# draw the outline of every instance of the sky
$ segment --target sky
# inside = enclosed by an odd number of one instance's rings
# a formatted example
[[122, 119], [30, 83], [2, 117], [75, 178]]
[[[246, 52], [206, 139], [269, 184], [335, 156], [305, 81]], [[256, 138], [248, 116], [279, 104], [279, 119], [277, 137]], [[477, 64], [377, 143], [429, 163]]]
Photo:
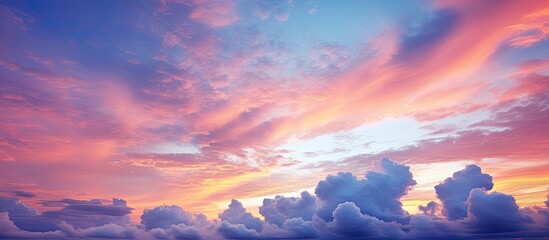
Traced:
[[24, 0], [0, 0], [0, 237], [21, 238], [97, 238], [178, 239], [295, 238], [324, 239], [373, 237], [391, 239], [544, 237], [549, 234], [549, 0], [412, 1], [218, 0], [85, 1], [81, 0], [28, 1]]

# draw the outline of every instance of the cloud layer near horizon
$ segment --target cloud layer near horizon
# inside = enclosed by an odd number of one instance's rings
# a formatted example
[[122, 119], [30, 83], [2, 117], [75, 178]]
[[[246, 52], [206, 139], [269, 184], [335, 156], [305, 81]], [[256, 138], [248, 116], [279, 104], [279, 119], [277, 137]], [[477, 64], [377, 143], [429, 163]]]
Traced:
[[544, 207], [519, 208], [511, 195], [489, 191], [493, 186], [492, 177], [475, 165], [468, 165], [435, 187], [439, 199], [422, 208], [423, 214], [410, 214], [403, 210], [400, 200], [415, 183], [409, 167], [384, 158], [373, 167], [378, 170], [366, 172], [364, 179], [344, 172], [328, 176], [317, 184], [314, 196], [304, 190], [299, 197], [276, 196], [272, 199], [264, 199], [260, 212], [264, 220], [254, 216], [243, 207], [242, 203], [234, 199], [217, 219], [209, 220], [202, 214], [192, 214], [175, 205], [163, 205], [145, 210], [141, 216], [141, 224], [133, 224], [126, 218], [132, 209], [127, 206], [125, 201], [116, 198], [107, 204], [97, 200], [88, 201], [67, 199], [42, 203], [46, 205], [58, 205], [59, 210], [40, 213], [14, 198], [0, 198], [0, 237], [29, 238], [69, 237], [82, 238], [86, 237], [153, 239], [262, 239], [285, 238], [319, 239], [380, 238], [388, 239], [431, 238], [492, 238], [541, 237], [549, 235], [549, 199]]

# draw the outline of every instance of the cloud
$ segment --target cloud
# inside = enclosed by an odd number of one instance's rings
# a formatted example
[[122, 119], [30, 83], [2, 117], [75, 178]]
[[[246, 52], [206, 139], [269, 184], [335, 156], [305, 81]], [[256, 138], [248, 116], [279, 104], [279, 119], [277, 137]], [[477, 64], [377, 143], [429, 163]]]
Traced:
[[468, 216], [466, 225], [476, 232], [485, 233], [514, 232], [526, 229], [526, 225], [532, 223], [531, 219], [521, 213], [517, 204], [512, 196], [497, 192], [489, 193], [482, 189], [476, 188], [470, 191], [470, 194], [467, 200], [468, 206], [467, 210]]
[[35, 239], [56, 239], [79, 238], [90, 238], [94, 239], [98, 238], [127, 239], [142, 238], [148, 235], [145, 232], [132, 225], [124, 225], [112, 224], [112, 223], [94, 227], [84, 228], [77, 228], [63, 221], [58, 226], [58, 230], [52, 231], [26, 231], [17, 226], [11, 219], [11, 214], [7, 212], [0, 212], [0, 238], [12, 238]]
[[24, 31], [28, 29], [30, 25], [32, 25], [36, 20], [22, 11], [21, 11], [16, 8], [12, 8], [5, 6], [0, 6], [0, 28], [5, 32], [12, 32], [17, 30]]
[[196, 1], [197, 5], [193, 9], [190, 15], [190, 18], [198, 22], [206, 24], [213, 27], [221, 27], [229, 25], [236, 21], [239, 18], [235, 8], [235, 3], [231, 0], [216, 0], [212, 1]]
[[346, 202], [338, 205], [333, 212], [333, 221], [327, 224], [326, 229], [334, 233], [338, 236], [346, 238], [371, 237], [374, 238], [401, 238], [405, 235], [400, 226], [400, 224], [394, 222], [388, 223], [369, 215], [365, 215], [361, 213], [359, 208], [352, 202]]
[[[546, 104], [549, 99], [549, 93], [538, 94], [530, 97], [497, 104], [489, 108], [492, 113], [489, 119], [475, 124], [471, 129], [465, 130], [460, 127], [444, 127], [444, 125], [432, 124], [426, 126], [440, 126], [436, 129], [447, 130], [447, 133], [440, 135], [431, 135], [431, 139], [420, 140], [416, 144], [373, 154], [364, 154], [351, 157], [338, 163], [339, 166], [345, 166], [344, 170], [349, 169], [360, 169], [364, 164], [382, 157], [388, 157], [396, 161], [418, 164], [424, 164], [448, 162], [459, 162], [465, 160], [483, 162], [486, 169], [496, 169], [501, 170], [494, 173], [504, 185], [500, 185], [500, 190], [517, 197], [518, 204], [530, 204], [527, 199], [534, 197], [538, 199], [543, 198], [546, 194], [545, 188], [539, 188], [539, 181], [546, 181], [548, 168], [545, 150], [549, 148], [549, 143], [544, 133], [538, 130], [549, 127], [549, 114], [547, 114]], [[319, 166], [329, 170], [333, 166], [333, 162]], [[497, 163], [486, 163], [485, 159], [496, 159]], [[535, 190], [535, 193], [523, 194], [526, 189]], [[534, 165], [522, 164], [522, 162], [536, 163]], [[469, 196], [465, 192], [462, 196]], [[535, 66], [538, 70], [541, 66]], [[534, 65], [543, 64], [539, 62]]]
[[202, 239], [200, 232], [197, 227], [193, 226], [188, 226], [184, 224], [179, 224], [177, 225], [173, 225], [168, 229], [168, 233], [176, 239]]
[[260, 235], [256, 232], [258, 231], [248, 229], [244, 224], [232, 224], [226, 221], [222, 221], [219, 228], [218, 227], [218, 232], [224, 237], [230, 239], [247, 239], [256, 238]]
[[9, 215], [9, 217], [18, 228], [27, 231], [52, 231], [57, 229], [56, 225], [49, 219], [43, 217], [39, 214], [37, 210], [30, 207], [25, 204], [21, 203], [18, 199], [14, 198], [0, 198], [0, 212], [7, 212]]
[[414, 239], [463, 239], [467, 232], [461, 224], [451, 221], [423, 214], [413, 215], [409, 225], [403, 226], [403, 228], [407, 233], [407, 238]]
[[288, 20], [290, 16], [289, 9], [290, 4], [283, 1], [271, 1], [263, 2], [264, 1], [255, 3], [255, 12], [262, 20], [266, 20], [272, 17], [277, 21], [284, 22]]
[[13, 215], [27, 215], [34, 216], [38, 214], [37, 210], [33, 209], [22, 203], [17, 199], [15, 198], [0, 198], [0, 212], [7, 212]]
[[534, 207], [524, 208], [520, 209], [521, 213], [526, 216], [527, 216], [539, 226], [542, 226], [542, 228], [549, 228], [549, 198], [548, 201], [545, 201], [545, 206], [543, 207]]
[[42, 232], [32, 232], [20, 230], [9, 217], [9, 212], [0, 212], [0, 237], [3, 238], [58, 238], [62, 238], [66, 236], [60, 231]]
[[549, 36], [549, 28], [547, 28], [547, 23], [549, 20], [549, 8], [545, 8], [538, 11], [529, 14], [523, 17], [522, 21], [519, 23], [508, 27], [515, 31], [514, 35], [509, 41], [509, 45], [516, 47], [527, 47], [542, 41], [546, 40]]
[[[390, 21], [362, 21], [337, 29], [339, 22], [328, 19], [334, 9], [324, 5], [318, 15], [297, 14], [303, 5], [286, 1], [256, 2], [162, 0], [149, 3], [103, 4], [68, 2], [52, 13], [50, 3], [36, 9], [25, 3], [7, 3], [0, 7], [1, 45], [2, 105], [0, 159], [14, 161], [0, 163], [2, 184], [31, 184], [47, 189], [64, 189], [100, 197], [108, 196], [107, 192], [117, 192], [125, 196], [149, 195], [134, 200], [160, 202], [161, 198], [174, 199], [184, 203], [187, 211], [206, 209], [210, 215], [218, 212], [213, 200], [283, 192], [281, 188], [295, 190], [305, 184], [286, 184], [290, 178], [264, 180], [288, 153], [280, 153], [280, 157], [260, 152], [251, 161], [242, 149], [264, 145], [271, 147], [289, 138], [322, 134], [360, 125], [379, 116], [401, 115], [419, 109], [431, 112], [441, 106], [448, 107], [448, 112], [455, 114], [454, 104], [464, 98], [446, 99], [440, 85], [458, 89], [466, 82], [483, 81], [474, 76], [463, 82], [459, 78], [489, 67], [497, 73], [509, 71], [501, 65], [516, 62], [514, 51], [500, 56], [501, 41], [509, 38], [510, 27], [538, 5], [547, 6], [546, 2], [524, 4], [510, 1], [501, 4], [438, 2], [422, 3], [419, 11], [401, 9]], [[547, 138], [540, 129], [546, 129], [547, 111], [538, 111], [509, 126], [522, 126], [523, 132], [514, 127], [500, 133], [461, 132], [452, 137], [417, 143], [422, 153], [411, 151], [400, 155], [399, 161], [437, 161], [520, 155], [520, 159], [546, 158]], [[337, 206], [347, 200], [353, 201], [361, 213], [386, 221], [396, 220], [405, 225], [409, 216], [400, 208], [399, 190], [385, 194], [383, 184], [407, 186], [393, 181], [395, 177], [375, 183], [373, 173], [364, 184], [360, 175], [345, 185], [348, 196], [339, 196], [336, 186], [323, 192], [323, 199], [298, 209], [304, 198], [274, 198], [264, 209], [265, 222], [284, 228], [286, 223], [310, 226], [318, 207], [324, 221], [330, 221]], [[53, 224], [64, 218], [78, 228], [112, 222], [125, 223], [131, 209], [114, 200], [112, 204], [91, 202], [56, 203], [60, 212], [44, 207], [48, 213], [9, 217], [24, 230], [41, 224], [30, 224], [30, 220]], [[196, 143], [201, 153], [192, 158], [164, 159], [144, 155], [140, 161], [119, 162], [117, 166], [110, 160], [154, 141], [175, 140]], [[335, 69], [329, 77], [305, 74], [296, 63], [314, 57], [318, 51], [326, 69]], [[405, 33], [393, 27], [392, 22], [408, 22], [410, 16], [425, 16], [418, 26]], [[159, 15], [150, 8], [159, 2], [180, 4], [172, 14]], [[547, 87], [538, 75], [527, 79], [533, 85], [519, 84], [542, 94]], [[234, 9], [246, 11], [271, 21], [239, 21]], [[390, 60], [415, 50], [413, 59], [421, 60], [395, 66]], [[439, 94], [420, 104], [407, 102], [415, 95], [431, 91]], [[523, 30], [541, 30], [539, 18], [520, 22], [530, 25]], [[99, 79], [125, 86], [106, 91]], [[237, 155], [247, 164], [234, 164], [221, 157]], [[379, 36], [369, 28], [377, 26], [391, 33]], [[314, 48], [320, 41], [337, 41], [322, 49]], [[518, 58], [531, 57], [539, 52], [529, 49]], [[336, 36], [357, 26], [361, 29], [354, 34]], [[179, 191], [170, 188], [175, 185], [192, 193], [182, 196]], [[308, 24], [318, 20], [327, 26], [318, 28]], [[354, 169], [364, 168], [364, 158], [358, 165], [344, 165]], [[37, 188], [41, 198], [51, 193]], [[42, 34], [53, 26], [56, 34]], [[73, 64], [62, 63], [62, 59], [72, 59]], [[339, 123], [354, 118], [353, 124]], [[282, 71], [262, 71], [268, 67]], [[263, 8], [255, 13], [256, 4]], [[89, 8], [97, 10], [80, 14]], [[45, 160], [65, 163], [50, 164]], [[262, 222], [262, 234], [267, 224]], [[470, 91], [480, 90], [474, 85]]]
[[287, 219], [281, 227], [289, 232], [289, 237], [294, 238], [316, 238], [318, 235], [317, 231], [312, 221], [305, 221], [302, 217], [295, 218]]
[[473, 165], [468, 165], [465, 169], [455, 172], [451, 178], [447, 178], [444, 182], [435, 186], [435, 190], [438, 198], [442, 201], [443, 207], [442, 213], [450, 220], [457, 220], [467, 217], [467, 205], [468, 207], [467, 199], [471, 190], [477, 188], [483, 188], [487, 190], [491, 190], [493, 186], [492, 178], [490, 175], [482, 173], [480, 167]]
[[192, 220], [192, 215], [184, 211], [179, 206], [173, 205], [169, 206], [165, 205], [166, 206], [159, 206], [152, 209], [145, 209], [141, 217], [141, 222], [146, 228], [148, 230], [156, 228], [168, 229], [173, 225], [182, 224], [189, 225]]
[[17, 190], [13, 190], [15, 191], [11, 191], [12, 194], [17, 197], [31, 198], [36, 197], [36, 194], [35, 194], [28, 192]]
[[29, 207], [18, 200], [13, 198], [0, 198], [0, 212], [8, 212], [11, 219], [18, 228], [28, 231], [53, 231], [59, 229], [58, 224], [64, 222], [80, 228], [100, 226], [106, 224], [128, 224], [132, 222], [127, 215], [131, 213], [132, 208], [127, 207], [125, 201], [121, 199], [113, 199], [113, 204], [104, 204], [98, 200], [92, 200], [88, 201], [84, 200], [67, 199], [52, 201], [42, 201], [42, 205], [46, 207], [61, 207], [61, 209], [46, 211], [40, 213], [35, 209]]
[[428, 215], [433, 216], [438, 212], [439, 208], [439, 204], [433, 201], [430, 201], [426, 206], [420, 205], [418, 208], [422, 213]]
[[402, 209], [402, 204], [399, 199], [406, 194], [410, 188], [416, 184], [408, 167], [384, 158], [378, 164], [380, 172], [375, 172], [371, 171], [367, 172], [364, 179], [358, 179], [350, 173], [339, 173], [335, 176], [329, 176], [324, 180], [320, 181], [315, 189], [315, 193], [321, 202], [317, 215], [328, 222], [333, 218], [332, 213], [340, 203], [348, 202], [352, 202], [359, 208], [361, 213], [369, 215], [385, 221], [397, 221], [403, 223], [407, 221], [408, 217], [408, 213]]
[[285, 224], [287, 220], [294, 218], [301, 218], [302, 220], [311, 221], [314, 213], [315, 213], [317, 205], [316, 197], [315, 197], [306, 191], [302, 192], [300, 197], [291, 197], [277, 196], [273, 199], [264, 199], [262, 205], [259, 209], [259, 213], [264, 216], [266, 221], [270, 223], [274, 224], [280, 227]]
[[[66, 199], [58, 201], [53, 201], [43, 202], [44, 205], [51, 205], [64, 206], [63, 211], [69, 211], [80, 212], [88, 214], [96, 215], [119, 216], [124, 216], [130, 214], [132, 209], [126, 206], [126, 202], [123, 200], [114, 198], [112, 205], [105, 205], [99, 200], [89, 200], [91, 201], [80, 200]], [[59, 211], [48, 211], [47, 214], [62, 213]]]
[[260, 219], [254, 216], [250, 213], [245, 211], [247, 210], [242, 205], [239, 201], [232, 199], [228, 209], [219, 214], [219, 219], [220, 219], [228, 224], [236, 224], [234, 227], [224, 226], [228, 228], [224, 230], [230, 231], [242, 228], [238, 225], [240, 224], [246, 228], [255, 230], [256, 232], [260, 232], [262, 228], [262, 223]]
[[81, 238], [98, 238], [121, 239], [131, 239], [144, 238], [146, 235], [144, 231], [131, 224], [122, 225], [116, 224], [106, 224], [104, 225], [86, 228], [77, 228], [65, 222], [60, 222], [59, 227], [63, 233], [70, 237]]
[[[62, 207], [57, 210], [40, 213], [14, 198], [0, 198], [0, 236], [18, 238], [93, 238], [136, 239], [250, 239], [294, 238], [301, 239], [360, 239], [364, 238], [385, 239], [441, 239], [529, 237], [539, 237], [549, 235], [549, 198], [545, 206], [520, 209], [511, 195], [495, 192], [488, 192], [493, 186], [491, 175], [483, 174], [479, 166], [470, 165], [455, 173], [437, 186], [437, 195], [442, 202], [443, 214], [439, 214], [439, 204], [433, 201], [424, 206], [420, 206], [421, 214], [409, 214], [403, 210], [400, 200], [415, 183], [408, 167], [384, 158], [373, 166], [376, 171], [368, 171], [364, 179], [358, 179], [349, 173], [340, 173], [334, 176], [329, 176], [317, 184], [316, 196], [304, 191], [299, 197], [277, 196], [271, 199], [265, 199], [260, 209], [265, 221], [254, 216], [244, 208], [241, 202], [233, 199], [226, 210], [219, 214], [219, 218], [209, 222], [203, 214], [192, 215], [178, 206], [165, 205], [143, 210], [141, 225], [127, 221], [127, 213], [132, 210], [123, 199], [114, 198], [110, 204], [99, 200], [86, 200], [66, 199], [41, 202], [46, 207]], [[460, 212], [464, 206], [466, 213]]]
[[109, 224], [130, 224], [131, 222], [128, 216], [131, 212], [133, 208], [126, 206], [125, 200], [114, 198], [111, 204], [105, 204], [99, 200], [85, 200], [65, 199], [57, 201], [44, 201], [41, 203], [45, 206], [61, 206], [62, 208], [58, 210], [45, 211], [39, 216], [52, 222], [57, 223], [63, 221], [76, 227], [82, 228], [93, 227]]
[[[229, 73], [219, 66], [232, 69], [240, 69], [240, 61], [254, 62], [258, 59], [276, 59], [271, 62], [275, 65], [279, 64], [274, 55], [282, 54], [281, 51], [274, 51], [261, 45], [284, 46], [263, 33], [259, 26], [249, 26], [249, 28], [236, 30], [227, 35], [220, 31], [230, 29], [211, 29], [206, 25], [187, 20], [194, 12], [196, 19], [206, 19], [209, 13], [201, 14], [199, 8], [207, 9], [207, 4], [203, 1], [193, 1], [181, 8], [187, 11], [175, 12], [170, 16], [155, 16], [154, 20], [141, 19], [133, 23], [139, 25], [120, 29], [123, 36], [116, 38], [104, 38], [102, 42], [112, 50], [114, 57], [101, 51], [92, 53], [83, 49], [90, 46], [83, 42], [82, 51], [54, 51], [58, 46], [50, 46], [59, 41], [39, 41], [48, 44], [42, 49], [52, 49], [51, 52], [67, 52], [69, 57], [78, 63], [68, 68], [61, 64], [54, 68], [31, 67], [20, 63], [19, 69], [5, 75], [25, 75], [22, 70], [28, 70], [29, 74], [33, 74], [36, 81], [31, 81], [30, 77], [23, 81], [17, 76], [14, 81], [6, 80], [8, 86], [12, 86], [22, 91], [7, 90], [6, 109], [16, 115], [8, 114], [3, 122], [3, 135], [11, 141], [5, 152], [16, 160], [32, 158], [37, 161], [44, 158], [60, 160], [69, 159], [77, 161], [81, 159], [91, 159], [91, 153], [100, 153], [97, 159], [104, 159], [108, 157], [121, 155], [120, 149], [156, 139], [150, 139], [151, 135], [180, 139], [199, 135], [216, 136], [215, 127], [207, 128], [198, 128], [202, 124], [210, 121], [216, 124], [224, 125], [225, 119], [230, 120], [232, 115], [250, 111], [256, 120], [252, 122], [245, 122], [241, 119], [236, 120], [238, 124], [230, 125], [228, 129], [244, 128], [243, 133], [237, 131], [219, 135], [215, 138], [200, 143], [201, 146], [227, 145], [223, 152], [238, 152], [241, 148], [256, 144], [261, 144], [265, 140], [276, 139], [271, 136], [285, 136], [299, 135], [303, 132], [311, 132], [309, 126], [315, 127], [327, 122], [338, 121], [338, 116], [344, 116], [350, 113], [361, 115], [365, 113], [344, 106], [358, 106], [362, 109], [370, 109], [370, 106], [361, 104], [367, 102], [339, 101], [321, 101], [329, 107], [338, 105], [337, 109], [330, 109], [324, 113], [311, 114], [311, 121], [299, 119], [300, 109], [325, 109], [323, 105], [309, 105], [310, 101], [301, 101], [298, 96], [304, 96], [318, 102], [322, 96], [330, 95], [311, 81], [303, 80], [305, 88], [275, 81], [268, 80], [244, 82], [244, 79], [256, 79], [254, 75], [241, 75], [251, 70], [246, 69]], [[397, 80], [390, 77], [365, 82], [363, 79], [369, 79], [368, 75], [356, 75], [356, 82], [349, 89], [357, 92], [338, 87], [333, 88], [332, 80], [326, 89], [334, 89], [350, 99], [357, 99], [360, 95], [377, 105], [384, 106], [375, 99], [371, 100], [369, 92], [382, 92], [392, 102], [400, 104], [402, 98], [393, 99], [393, 94], [398, 92], [373, 91], [360, 87], [373, 82], [380, 87]], [[96, 77], [74, 81], [67, 72], [77, 72], [88, 69], [102, 76], [116, 76], [130, 74], [128, 78], [112, 79], [113, 82], [127, 82], [129, 97], [119, 97], [123, 91], [117, 89], [108, 94], [102, 94], [102, 90], [87, 86], [95, 84]], [[296, 115], [296, 120], [281, 125], [287, 126], [287, 130], [277, 124], [259, 124], [263, 121], [268, 122], [273, 115], [286, 115], [287, 102], [301, 102], [300, 106], [288, 108], [291, 115]], [[412, 46], [421, 46], [421, 40], [435, 39], [441, 41], [446, 40], [445, 35], [429, 35], [429, 27], [420, 28], [419, 40], [415, 41], [408, 39]], [[352, 58], [331, 55], [331, 53], [342, 53], [341, 49], [335, 48], [328, 55], [328, 64], [341, 64], [342, 69], [347, 67]], [[273, 3], [263, 3], [269, 18], [274, 18], [278, 8], [283, 12], [288, 10], [284, 1]], [[452, 17], [444, 18], [444, 13], [435, 10], [433, 23], [440, 23], [428, 26], [439, 27], [431, 31], [442, 31]], [[221, 79], [229, 84], [224, 87], [215, 86], [211, 89], [207, 80], [214, 77], [216, 71], [221, 75], [232, 75]], [[112, 174], [101, 171], [111, 166], [107, 164], [98, 164], [95, 173], [113, 179], [123, 172], [132, 172], [134, 171], [122, 171]], [[51, 181], [49, 174], [54, 171], [52, 166], [46, 174], [33, 174], [31, 180], [36, 182]], [[86, 61], [100, 62], [97, 56], [106, 61], [105, 65], [120, 67], [121, 71], [110, 71], [111, 68], [97, 68], [97, 63], [88, 65]], [[120, 64], [131, 57], [140, 59], [142, 63], [135, 72], [129, 65]], [[15, 161], [13, 169], [17, 169], [16, 179], [24, 174], [30, 176], [19, 161]], [[58, 56], [31, 50], [30, 51], [41, 58], [55, 62]], [[166, 53], [165, 61], [146, 61], [156, 52]], [[211, 175], [209, 169], [215, 168], [205, 164], [197, 168], [209, 170], [193, 171], [193, 176], [201, 175], [196, 172], [209, 172], [203, 175]], [[90, 182], [95, 189], [98, 185], [82, 178], [70, 185], [74, 189], [83, 182]], [[99, 19], [122, 19], [115, 16], [94, 17], [92, 25], [97, 25]], [[127, 190], [120, 184], [111, 184], [110, 191]], [[85, 176], [80, 174], [87, 171], [86, 166], [72, 171], [74, 175]], [[181, 172], [192, 172], [187, 169], [172, 170], [172, 175], [182, 176]], [[170, 129], [169, 126], [181, 126], [181, 131], [160, 131], [164, 129]], [[101, 138], [101, 144], [86, 144], [96, 137]], [[386, 68], [379, 69], [371, 68], [376, 72], [393, 72], [392, 69]], [[162, 36], [166, 36], [164, 44], [175, 48], [168, 51], [162, 45]], [[45, 27], [41, 22], [36, 22], [36, 30]], [[452, 56], [452, 65], [444, 61], [439, 61], [445, 66], [453, 65], [454, 60]], [[346, 82], [345, 79], [334, 79], [333, 83]], [[41, 81], [49, 76], [51, 85]], [[61, 172], [65, 170], [65, 165], [55, 167]], [[178, 68], [184, 60], [190, 65]], [[270, 94], [257, 97], [257, 91]], [[79, 37], [67, 32], [68, 35], [78, 41]], [[467, 31], [463, 36], [478, 36]], [[150, 129], [151, 134], [143, 134], [143, 129]], [[26, 151], [26, 146], [33, 146], [34, 151]], [[123, 175], [135, 181], [139, 179], [129, 175]], [[6, 125], [11, 123], [20, 123], [18, 127]], [[361, 52], [350, 48], [344, 52]], [[188, 101], [192, 107], [181, 107]], [[51, 130], [51, 132], [35, 131], [35, 129]], [[222, 175], [233, 171], [217, 171]], [[360, 68], [370, 66], [359, 62]], [[28, 116], [33, 116], [34, 121], [27, 121]], [[21, 108], [15, 109], [12, 103], [16, 103]], [[228, 59], [239, 64], [228, 64]], [[256, 125], [258, 131], [249, 131]], [[16, 139], [21, 143], [12, 143], [12, 139]], [[201, 183], [205, 177], [198, 180], [192, 181]], [[238, 91], [243, 88], [250, 89], [250, 91]], [[440, 69], [436, 66], [424, 69]], [[138, 40], [145, 35], [148, 35], [146, 39]], [[94, 104], [104, 101], [109, 104]], [[149, 51], [152, 49], [159, 49], [164, 51]], [[240, 184], [234, 184], [234, 189], [238, 188]], [[205, 205], [205, 201], [195, 201]], [[100, 11], [106, 13], [119, 11]], [[445, 49], [451, 49], [450, 46], [445, 45]], [[443, 52], [435, 50], [425, 52]], [[470, 51], [458, 51], [463, 54]], [[211, 118], [208, 112], [214, 112]], [[46, 144], [54, 140], [55, 144]], [[220, 104], [225, 107], [217, 109]], [[226, 111], [231, 113], [224, 117]], [[151, 117], [157, 115], [162, 117], [157, 118]], [[386, 43], [390, 43], [391, 39], [387, 39]], [[180, 43], [182, 47], [174, 47]], [[193, 58], [199, 54], [201, 58]], [[320, 50], [314, 49], [313, 54]], [[406, 92], [414, 91], [407, 88]], [[25, 40], [25, 35], [19, 37]], [[444, 67], [441, 72], [447, 72]], [[309, 89], [319, 89], [311, 92]], [[263, 111], [256, 111], [252, 109], [260, 109]], [[80, 145], [85, 142], [85, 148]], [[48, 182], [43, 185], [53, 185]], [[281, 35], [281, 42], [285, 38]], [[396, 76], [403, 76], [397, 72]], [[346, 110], [339, 111], [339, 107]], [[64, 19], [55, 19], [60, 22]], [[428, 84], [419, 84], [420, 87]], [[106, 47], [99, 44], [100, 48]], [[210, 69], [210, 64], [215, 66]], [[86, 153], [89, 149], [90, 156]], [[125, 163], [127, 168], [130, 163]], [[87, 66], [84, 70], [81, 66]], [[43, 70], [49, 68], [49, 72]], [[421, 73], [419, 79], [423, 79]], [[48, 87], [55, 85], [53, 89]], [[246, 141], [247, 136], [250, 140]]]

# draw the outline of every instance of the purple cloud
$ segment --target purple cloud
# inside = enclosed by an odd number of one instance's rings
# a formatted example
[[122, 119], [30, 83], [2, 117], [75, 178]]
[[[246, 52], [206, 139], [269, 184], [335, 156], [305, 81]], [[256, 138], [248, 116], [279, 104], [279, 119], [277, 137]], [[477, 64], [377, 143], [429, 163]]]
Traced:
[[400, 224], [394, 222], [388, 223], [369, 215], [365, 215], [361, 213], [359, 208], [352, 202], [346, 202], [338, 205], [333, 213], [334, 220], [326, 225], [327, 230], [339, 237], [348, 238], [366, 237], [379, 238], [401, 238], [405, 235], [400, 226]]
[[0, 212], [7, 212], [11, 214], [12, 215], [29, 215], [34, 216], [38, 214], [38, 212], [34, 209], [33, 209], [22, 203], [17, 199], [13, 198], [0, 198]]
[[98, 238], [121, 239], [132, 239], [143, 238], [145, 235], [144, 231], [139, 229], [135, 226], [131, 225], [107, 224], [104, 225], [86, 228], [76, 228], [73, 226], [64, 222], [62, 222], [59, 226], [62, 232], [69, 237], [82, 238]]
[[11, 220], [8, 212], [0, 212], [0, 238], [25, 238], [29, 239], [34, 238], [36, 239], [41, 238], [61, 238], [65, 236], [62, 232], [58, 231], [51, 231], [31, 232], [22, 230]]
[[114, 198], [112, 204], [104, 204], [99, 200], [92, 200], [88, 201], [84, 200], [66, 199], [58, 201], [51, 201], [43, 202], [44, 205], [52, 205], [62, 206], [62, 209], [43, 212], [39, 217], [47, 219], [52, 222], [57, 223], [63, 221], [76, 227], [82, 228], [93, 227], [109, 224], [130, 224], [131, 222], [128, 216], [133, 209], [125, 205], [125, 201], [120, 199]]
[[521, 213], [517, 204], [512, 196], [496, 192], [488, 193], [484, 190], [477, 188], [470, 191], [470, 194], [467, 200], [468, 206], [468, 216], [466, 225], [476, 232], [485, 233], [514, 232], [515, 231], [524, 230], [527, 224], [533, 223], [529, 218]]
[[[219, 219], [225, 222], [232, 224], [241, 224], [248, 229], [252, 229], [258, 232], [260, 232], [262, 228], [262, 223], [260, 219], [254, 216], [250, 213], [246, 211], [242, 204], [238, 201], [233, 199], [230, 204], [228, 209], [223, 212], [219, 214]], [[236, 227], [236, 229], [240, 229], [240, 227]], [[232, 229], [231, 227], [227, 229]]]
[[0, 212], [5, 212], [9, 214], [9, 219], [14, 222], [12, 223], [20, 229], [27, 231], [42, 231], [40, 232], [56, 230], [57, 228], [54, 222], [49, 219], [39, 215], [38, 211], [22, 203], [18, 199], [12, 198], [0, 198]]
[[316, 238], [318, 235], [317, 231], [312, 221], [305, 221], [302, 217], [295, 218], [287, 219], [281, 227], [289, 232], [289, 237], [294, 238]]
[[175, 205], [169, 206], [159, 206], [152, 209], [145, 209], [141, 217], [141, 222], [146, 228], [148, 230], [156, 228], [168, 229], [171, 225], [184, 224], [189, 225], [192, 220], [192, 215], [186, 212], [180, 207]]
[[28, 231], [53, 231], [59, 229], [58, 224], [62, 221], [80, 228], [99, 226], [106, 224], [128, 224], [132, 222], [127, 215], [131, 213], [132, 208], [127, 207], [124, 200], [118, 199], [114, 199], [113, 204], [104, 204], [98, 200], [90, 200], [90, 201], [70, 199], [65, 199], [57, 201], [42, 201], [42, 204], [47, 207], [61, 207], [61, 209], [48, 211], [45, 211], [39, 214], [38, 211], [23, 204], [19, 200], [11, 198], [0, 198], [0, 212], [8, 212], [11, 219], [18, 228]]
[[434, 216], [438, 210], [439, 208], [439, 204], [433, 201], [430, 201], [426, 206], [420, 205], [418, 208], [422, 213], [427, 215]]
[[286, 220], [293, 218], [301, 218], [302, 220], [311, 221], [312, 217], [316, 210], [317, 201], [315, 197], [306, 191], [301, 193], [301, 197], [291, 197], [277, 196], [273, 199], [264, 199], [263, 204], [259, 209], [259, 213], [264, 216], [266, 221], [274, 224], [280, 227], [284, 224]]
[[333, 218], [332, 213], [340, 203], [349, 202], [353, 202], [359, 208], [361, 213], [373, 216], [384, 221], [396, 221], [404, 223], [408, 218], [408, 213], [402, 209], [402, 204], [399, 199], [406, 194], [410, 188], [416, 184], [408, 167], [384, 158], [379, 163], [380, 172], [367, 172], [364, 179], [359, 180], [350, 173], [339, 173], [335, 176], [329, 176], [324, 180], [320, 181], [315, 189], [315, 193], [321, 202], [317, 215], [328, 222]]
[[407, 237], [411, 239], [461, 239], [465, 238], [464, 235], [467, 232], [463, 226], [459, 223], [423, 214], [413, 215], [409, 225], [403, 226], [403, 228], [407, 233]]
[[169, 228], [168, 233], [176, 239], [202, 239], [200, 232], [195, 226], [188, 226], [184, 224], [180, 224], [176, 225], [173, 225]]
[[482, 173], [480, 167], [473, 165], [469, 165], [464, 169], [454, 173], [452, 177], [447, 179], [442, 183], [435, 186], [435, 190], [438, 198], [442, 201], [443, 207], [442, 213], [450, 220], [457, 220], [467, 217], [467, 199], [471, 190], [475, 188], [483, 188], [487, 190], [491, 190], [493, 186], [492, 178], [490, 175]]
[[256, 232], [258, 231], [248, 229], [244, 224], [232, 224], [226, 221], [222, 221], [219, 228], [218, 227], [218, 232], [224, 237], [230, 239], [247, 239], [256, 238], [260, 235]]
[[12, 194], [17, 197], [32, 198], [36, 197], [37, 195], [32, 193], [18, 190], [13, 190], [15, 191], [11, 191]]

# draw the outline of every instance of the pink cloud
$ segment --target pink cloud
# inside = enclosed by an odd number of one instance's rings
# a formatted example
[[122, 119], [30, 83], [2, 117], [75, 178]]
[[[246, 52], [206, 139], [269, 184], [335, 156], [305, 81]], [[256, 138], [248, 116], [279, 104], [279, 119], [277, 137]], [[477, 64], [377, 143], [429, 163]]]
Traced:
[[231, 24], [238, 20], [238, 16], [236, 11], [234, 2], [231, 0], [225, 1], [219, 0], [214, 1], [195, 1], [192, 12], [190, 15], [191, 18], [198, 22], [206, 24], [213, 27], [223, 27]]
[[[381, 157], [387, 157], [397, 160], [412, 163], [424, 163], [468, 160], [479, 161], [486, 158], [500, 158], [511, 159], [516, 161], [525, 160], [545, 161], [546, 154], [545, 150], [549, 144], [544, 134], [538, 130], [546, 128], [549, 118], [543, 102], [547, 101], [546, 94], [542, 93], [530, 98], [529, 101], [519, 100], [502, 103], [490, 108], [493, 112], [493, 116], [488, 120], [477, 123], [470, 127], [477, 127], [477, 129], [466, 130], [454, 129], [456, 136], [452, 135], [421, 140], [414, 145], [400, 149], [389, 150], [366, 156], [372, 159], [377, 159]], [[356, 156], [348, 159], [344, 166], [350, 168], [357, 167], [363, 163], [364, 158]], [[486, 128], [498, 128], [501, 130], [486, 130]]]
[[2, 22], [0, 25], [7, 28], [2, 30], [27, 30], [28, 26], [34, 22], [33, 18], [27, 14], [23, 12], [13, 8], [9, 8], [5, 6], [0, 6], [0, 18]]
[[163, 39], [162, 43], [164, 46], [171, 47], [176, 46], [179, 42], [178, 35], [177, 37], [174, 33], [168, 32], [163, 35]]
[[520, 23], [513, 25], [508, 27], [516, 31], [515, 35], [509, 40], [509, 45], [516, 47], [527, 47], [536, 43], [546, 40], [549, 36], [549, 8], [545, 8], [532, 13], [527, 15], [523, 17]]

